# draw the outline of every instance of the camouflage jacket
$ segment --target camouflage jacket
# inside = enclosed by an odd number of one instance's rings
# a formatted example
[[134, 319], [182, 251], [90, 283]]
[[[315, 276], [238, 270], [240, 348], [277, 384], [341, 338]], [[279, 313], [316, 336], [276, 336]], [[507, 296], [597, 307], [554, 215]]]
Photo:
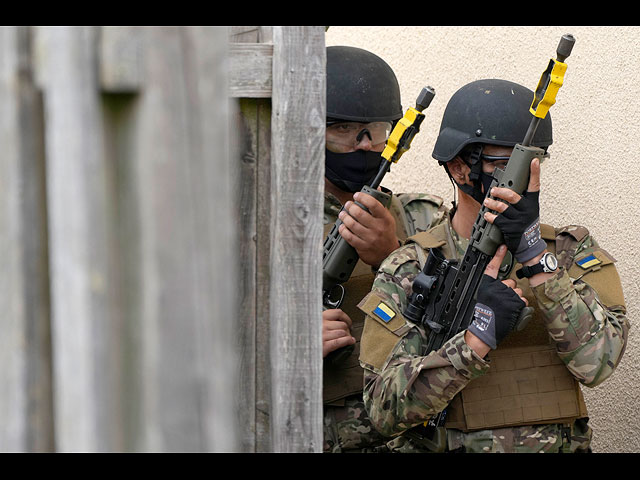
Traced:
[[[362, 400], [362, 370], [358, 362], [359, 347], [357, 346], [351, 357], [338, 367], [325, 364], [323, 371], [325, 404], [324, 413], [324, 451], [337, 452], [351, 450], [366, 451], [383, 450], [387, 439], [381, 436], [372, 426], [366, 414]], [[433, 195], [420, 193], [392, 194], [390, 209], [396, 221], [396, 234], [401, 241], [414, 233], [427, 230], [441, 223], [445, 217], [446, 209], [441, 198]], [[357, 304], [370, 290], [375, 274], [371, 267], [359, 261], [359, 267], [354, 272], [354, 276], [364, 271], [369, 274], [363, 280], [367, 286], [357, 285], [363, 292], [357, 295], [358, 289], [350, 288], [349, 282], [346, 285], [347, 294], [341, 308], [352, 318], [352, 334], [359, 340], [365, 316], [357, 309]], [[324, 214], [325, 231], [334, 225], [342, 206], [337, 198], [325, 191]]]
[[[367, 315], [362, 341], [361, 364], [365, 370], [364, 403], [373, 423], [382, 434], [395, 438], [388, 444], [396, 451], [430, 451], [413, 437], [414, 427], [421, 425], [443, 410], [472, 381], [488, 373], [491, 363], [491, 352], [485, 360], [476, 355], [464, 342], [464, 331], [457, 334], [437, 351], [425, 352], [426, 331], [423, 327], [411, 323], [402, 316], [411, 292], [412, 281], [421, 269], [420, 262], [426, 252], [416, 243], [408, 243], [386, 259], [381, 266], [369, 296], [384, 300], [399, 317], [386, 351], [377, 338], [375, 346], [367, 347], [367, 337], [376, 320]], [[571, 252], [558, 257], [563, 268], [543, 284], [534, 288], [529, 304], [535, 308], [559, 357], [570, 373], [583, 385], [591, 387], [599, 384], [612, 374], [624, 353], [629, 327], [618, 277], [613, 265], [614, 280], [606, 280], [614, 290], [615, 301], [601, 302], [597, 291], [589, 285], [590, 279], [571, 278], [568, 273], [569, 265], [600, 248], [592, 236], [585, 233]], [[569, 425], [547, 424], [499, 428], [466, 432], [449, 428], [445, 430], [446, 450], [453, 451], [484, 452], [588, 451], [592, 433], [586, 418], [579, 418]], [[439, 228], [445, 228], [449, 248], [458, 258], [464, 254], [468, 241], [456, 235], [447, 218]], [[381, 349], [377, 362], [369, 362], [365, 349]], [[572, 228], [556, 229], [566, 235], [572, 234]]]

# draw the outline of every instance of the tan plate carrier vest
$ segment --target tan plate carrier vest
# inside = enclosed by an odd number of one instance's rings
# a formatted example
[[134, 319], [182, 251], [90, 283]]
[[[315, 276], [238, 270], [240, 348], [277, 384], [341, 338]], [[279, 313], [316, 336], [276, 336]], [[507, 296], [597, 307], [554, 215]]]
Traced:
[[[352, 320], [351, 334], [356, 340], [355, 348], [351, 355], [337, 367], [325, 361], [323, 367], [323, 403], [335, 406], [342, 406], [346, 397], [363, 392], [363, 370], [358, 361], [360, 353], [360, 341], [364, 325], [365, 314], [356, 307], [360, 300], [370, 292], [375, 277], [375, 273], [370, 266], [359, 260], [348, 282], [344, 283], [345, 293], [341, 308]], [[429, 199], [413, 199], [406, 194], [392, 195], [389, 209], [396, 220], [396, 234], [399, 240], [403, 242], [417, 231], [424, 231], [430, 228], [431, 219], [425, 217], [410, 218], [405, 211], [404, 205], [416, 200], [434, 203], [434, 209], [440, 207], [442, 200], [438, 206], [436, 196]], [[332, 223], [324, 225], [324, 237], [326, 237], [333, 225]]]
[[[558, 356], [539, 312], [536, 308], [533, 318], [521, 332], [513, 332], [488, 356], [492, 366], [486, 374], [473, 380], [453, 399], [448, 408], [445, 427], [467, 431], [523, 425], [559, 423], [572, 423], [575, 419], [587, 416], [587, 409], [577, 380], [572, 376]], [[598, 293], [601, 301], [607, 306], [624, 305], [618, 274], [613, 264], [616, 260], [600, 248], [584, 250], [574, 259], [576, 247], [588, 234], [588, 229], [581, 227], [555, 229], [548, 225], [541, 225], [541, 234], [547, 243], [549, 251], [556, 252], [560, 266], [568, 270], [572, 279], [580, 277], [592, 286]], [[408, 239], [406, 243], [415, 242], [426, 250], [430, 248], [440, 248], [448, 259], [456, 256], [446, 245], [447, 225], [443, 224], [427, 232], [420, 233]], [[526, 279], [520, 280], [514, 275], [519, 265], [513, 268], [511, 274], [532, 306], [538, 305]], [[583, 269], [573, 262], [592, 254], [601, 261], [591, 268]], [[381, 365], [379, 357], [374, 363]], [[376, 317], [370, 314], [368, 321]]]

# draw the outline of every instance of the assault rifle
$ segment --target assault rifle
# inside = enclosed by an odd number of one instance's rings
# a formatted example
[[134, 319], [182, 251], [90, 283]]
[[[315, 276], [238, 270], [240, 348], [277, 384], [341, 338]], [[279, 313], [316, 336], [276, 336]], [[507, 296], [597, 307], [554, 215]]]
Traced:
[[[435, 95], [435, 90], [428, 86], [423, 88], [417, 99], [415, 108], [410, 107], [402, 118], [398, 122], [391, 133], [381, 154], [381, 164], [378, 172], [370, 184], [363, 187], [361, 191], [374, 197], [388, 208], [391, 198], [388, 194], [377, 190], [384, 176], [389, 170], [392, 163], [396, 163], [404, 152], [408, 150], [413, 139], [418, 132], [425, 115], [422, 113], [430, 104]], [[359, 255], [354, 248], [345, 241], [339, 233], [339, 227], [343, 222], [338, 218], [326, 238], [323, 245], [323, 292], [322, 296], [324, 309], [337, 308], [341, 306], [345, 293], [343, 283], [348, 281], [359, 259]], [[332, 352], [331, 361], [337, 364], [354, 349], [352, 345]], [[355, 202], [362, 208], [368, 211], [362, 204]]]
[[[504, 240], [502, 233], [497, 227], [484, 219], [484, 213], [490, 211], [483, 205], [473, 226], [469, 245], [461, 261], [445, 258], [437, 249], [431, 249], [424, 267], [414, 280], [411, 295], [403, 316], [415, 323], [429, 326], [427, 352], [439, 349], [448, 340], [468, 327], [472, 319], [479, 284], [486, 267]], [[550, 106], [555, 103], [555, 96], [562, 84], [566, 66], [564, 61], [569, 55], [576, 39], [568, 34], [562, 37], [557, 49], [557, 59], [551, 59], [548, 67], [542, 75], [535, 92], [530, 111], [533, 117], [522, 143], [516, 145], [504, 170], [496, 167], [491, 188], [498, 186], [510, 189], [521, 195], [528, 188], [531, 160], [547, 156], [543, 149], [531, 146], [535, 132], [541, 119], [545, 118]], [[516, 331], [523, 329], [532, 316], [533, 308], [525, 307], [515, 327]], [[443, 426], [445, 411], [428, 423], [432, 426]]]

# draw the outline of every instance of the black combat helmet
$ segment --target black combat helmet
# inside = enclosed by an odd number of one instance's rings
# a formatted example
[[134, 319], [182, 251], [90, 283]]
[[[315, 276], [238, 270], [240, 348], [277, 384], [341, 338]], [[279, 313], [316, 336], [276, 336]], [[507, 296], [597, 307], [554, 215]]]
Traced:
[[[467, 145], [478, 143], [506, 146], [512, 146], [522, 142], [533, 117], [529, 110], [533, 99], [533, 92], [524, 86], [508, 81], [496, 79], [484, 79], [469, 83], [458, 90], [451, 98], [444, 112], [439, 134], [431, 156], [443, 164], [451, 160]], [[531, 145], [545, 149], [552, 144], [552, 122], [548, 113], [546, 118], [541, 120]]]
[[391, 68], [383, 59], [368, 51], [358, 48], [346, 46], [331, 46], [326, 49], [327, 60], [326, 65], [327, 85], [326, 108], [326, 117], [331, 120], [343, 120], [361, 122], [365, 123], [379, 121], [388, 121], [393, 122], [403, 117], [399, 85], [396, 76]]
[[[393, 70], [385, 61], [373, 53], [359, 48], [344, 46], [327, 46], [326, 79], [327, 90], [326, 101], [326, 114], [327, 126], [349, 122], [367, 124], [350, 142], [357, 146], [365, 132], [374, 144], [385, 141], [396, 121], [403, 117], [399, 85]], [[346, 192], [358, 192], [374, 178], [384, 160], [379, 151], [359, 149], [344, 152], [327, 142], [325, 153], [325, 177], [335, 186]], [[388, 123], [388, 125], [377, 125], [379, 134], [375, 135], [373, 123]]]

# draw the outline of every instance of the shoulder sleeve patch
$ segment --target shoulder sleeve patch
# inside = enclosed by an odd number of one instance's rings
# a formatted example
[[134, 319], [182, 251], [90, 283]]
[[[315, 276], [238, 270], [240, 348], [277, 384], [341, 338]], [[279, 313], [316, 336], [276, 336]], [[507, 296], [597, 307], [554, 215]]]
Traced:
[[402, 335], [405, 330], [406, 322], [401, 313], [397, 311], [397, 307], [393, 303], [385, 301], [376, 292], [370, 292], [358, 305], [361, 311], [398, 335]]
[[588, 284], [596, 291], [601, 302], [608, 307], [619, 306], [625, 307], [625, 301], [619, 276], [615, 265], [616, 259], [600, 247], [587, 249], [576, 256], [574, 263], [568, 272], [569, 276], [573, 279], [579, 280]]
[[586, 269], [599, 264], [602, 263], [595, 255], [591, 254], [589, 254], [589, 255], [577, 260], [576, 261], [575, 263], [579, 266], [584, 269]]
[[397, 310], [393, 302], [388, 302], [372, 291], [357, 306], [366, 314], [364, 327], [361, 338], [359, 360], [362, 367], [380, 373], [389, 360], [397, 345], [412, 327]]
[[387, 305], [381, 301], [373, 311], [372, 313], [380, 319], [386, 323], [387, 323], [396, 315], [394, 311]]
[[616, 262], [615, 258], [601, 248], [593, 250], [589, 249], [589, 250], [581, 252], [575, 259], [575, 264], [585, 270], [589, 269], [596, 266], [600, 265], [604, 266]]

